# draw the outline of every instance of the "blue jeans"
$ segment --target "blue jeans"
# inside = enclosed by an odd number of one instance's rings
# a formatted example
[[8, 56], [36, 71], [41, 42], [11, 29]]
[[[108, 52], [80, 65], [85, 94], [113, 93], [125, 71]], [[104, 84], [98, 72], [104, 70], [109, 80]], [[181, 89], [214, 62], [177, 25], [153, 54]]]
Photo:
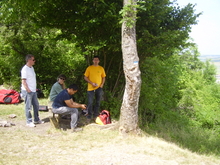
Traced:
[[77, 126], [78, 116], [78, 110], [77, 108], [73, 108], [62, 106], [64, 107], [56, 108], [52, 108], [52, 112], [57, 114], [61, 114], [65, 115], [67, 114], [71, 114], [71, 121], [70, 123], [71, 129], [75, 128]]
[[40, 120], [39, 117], [39, 112], [38, 114], [39, 108], [39, 104], [37, 96], [37, 93], [35, 92], [26, 93], [28, 92], [24, 90], [22, 90], [22, 96], [24, 97], [25, 101], [25, 112], [27, 125], [28, 124], [32, 122], [32, 117], [31, 113], [32, 107], [33, 105], [34, 117], [34, 121], [36, 121], [36, 122]]
[[[98, 88], [98, 89], [90, 91], [87, 91], [88, 101], [88, 106], [87, 104], [88, 109], [88, 113], [87, 118], [90, 119], [92, 118], [92, 114], [94, 119], [99, 115], [99, 113], [100, 103], [103, 92], [103, 89], [102, 88]], [[95, 97], [95, 105], [93, 110], [93, 105], [94, 95]]]

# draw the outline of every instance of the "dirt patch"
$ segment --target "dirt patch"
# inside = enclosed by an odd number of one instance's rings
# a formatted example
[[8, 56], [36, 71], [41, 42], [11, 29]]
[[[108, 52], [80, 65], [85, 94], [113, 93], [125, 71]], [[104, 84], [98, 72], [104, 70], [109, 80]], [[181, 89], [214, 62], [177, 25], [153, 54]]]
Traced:
[[[19, 164], [24, 165], [32, 163], [36, 164], [59, 165], [63, 164], [86, 165], [135, 165], [189, 165], [187, 164], [194, 165], [200, 164], [207, 165], [215, 165], [220, 164], [219, 160], [205, 156], [198, 155], [187, 150], [182, 149], [175, 145], [154, 137], [148, 136], [139, 137], [137, 136], [129, 136], [125, 138], [120, 136], [119, 135], [117, 130], [111, 130], [101, 129], [93, 124], [85, 125], [83, 127], [83, 132], [71, 133], [70, 129], [70, 119], [61, 119], [59, 125], [60, 129], [56, 129], [53, 122], [57, 122], [56, 118], [51, 121], [52, 114], [49, 112], [41, 112], [40, 114], [41, 120], [45, 121], [45, 123], [36, 125], [36, 127], [32, 128], [26, 126], [25, 120], [20, 118], [8, 119], [12, 122], [16, 124], [16, 126], [8, 127], [0, 127], [0, 136], [1, 134], [0, 142], [1, 146], [0, 155], [0, 164], [12, 164], [10, 165]], [[79, 116], [83, 125], [86, 121], [84, 116]]]

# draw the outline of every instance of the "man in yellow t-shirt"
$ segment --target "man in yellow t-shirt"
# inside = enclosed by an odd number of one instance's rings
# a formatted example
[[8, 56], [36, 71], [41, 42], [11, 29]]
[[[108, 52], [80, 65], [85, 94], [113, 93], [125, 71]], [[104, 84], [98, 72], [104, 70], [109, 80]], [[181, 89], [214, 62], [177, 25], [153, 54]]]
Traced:
[[[93, 115], [94, 120], [99, 114], [100, 101], [103, 93], [103, 89], [102, 89], [105, 82], [105, 78], [106, 76], [104, 68], [101, 66], [99, 64], [100, 61], [98, 56], [94, 56], [93, 61], [93, 65], [92, 65], [88, 67], [87, 68], [84, 74], [84, 78], [88, 83], [87, 93], [88, 101], [87, 107], [88, 111], [87, 119], [91, 120]], [[93, 109], [93, 105], [94, 95], [96, 100], [94, 110]]]

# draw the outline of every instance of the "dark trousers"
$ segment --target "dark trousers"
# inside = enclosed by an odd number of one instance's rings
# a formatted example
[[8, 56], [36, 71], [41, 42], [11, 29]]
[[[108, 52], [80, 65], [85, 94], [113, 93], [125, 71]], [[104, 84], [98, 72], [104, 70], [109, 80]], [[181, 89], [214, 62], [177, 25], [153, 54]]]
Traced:
[[[93, 118], [96, 118], [99, 114], [100, 103], [103, 92], [103, 89], [102, 88], [98, 88], [98, 89], [90, 91], [87, 91], [88, 101], [88, 114], [87, 118], [90, 119], [92, 118], [93, 115]], [[95, 96], [95, 100], [94, 109], [93, 108], [93, 102]]]

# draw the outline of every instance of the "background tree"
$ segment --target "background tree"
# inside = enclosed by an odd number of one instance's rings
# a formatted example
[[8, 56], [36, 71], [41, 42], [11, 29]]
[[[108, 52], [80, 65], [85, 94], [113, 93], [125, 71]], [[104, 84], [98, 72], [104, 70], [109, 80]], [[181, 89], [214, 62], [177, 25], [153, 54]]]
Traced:
[[[35, 67], [39, 81], [44, 83], [44, 92], [48, 91], [54, 82], [58, 72], [69, 74], [70, 80], [74, 81], [80, 85], [83, 91], [87, 89], [83, 80], [82, 76], [85, 69], [90, 64], [92, 56], [99, 55], [102, 63], [106, 70], [107, 76], [104, 99], [102, 107], [111, 111], [113, 116], [118, 118], [120, 114], [120, 108], [125, 87], [125, 82], [123, 68], [123, 62], [121, 48], [121, 33], [119, 21], [122, 19], [119, 13], [123, 6], [121, 1], [110, 0], [110, 1], [97, 0], [85, 1], [60, 0], [54, 1], [32, 1], [22, 0], [18, 1], [10, 0], [3, 0], [1, 3], [1, 26], [7, 29], [2, 37], [3, 41], [7, 43], [7, 48], [13, 53], [6, 53], [8, 57], [12, 58], [20, 59], [20, 61], [14, 61], [13, 65], [18, 67], [13, 71], [2, 69], [3, 75], [10, 75], [6, 72], [18, 72], [15, 74], [16, 79], [9, 76], [3, 82], [20, 84], [19, 79], [19, 71], [23, 64], [24, 54], [31, 53], [36, 55], [40, 58]], [[176, 48], [182, 49], [186, 44], [191, 25], [196, 23], [196, 19], [199, 14], [194, 14], [192, 5], [182, 8], [166, 0], [157, 0], [153, 1], [146, 1], [142, 4], [143, 10], [138, 11], [137, 27], [137, 42], [140, 66], [144, 63], [144, 59], [155, 56], [163, 59], [172, 55]], [[12, 61], [7, 58], [6, 64], [10, 65]], [[84, 99], [84, 94], [77, 98]], [[6, 56], [2, 51], [2, 57]], [[8, 36], [7, 34], [14, 34]]]

